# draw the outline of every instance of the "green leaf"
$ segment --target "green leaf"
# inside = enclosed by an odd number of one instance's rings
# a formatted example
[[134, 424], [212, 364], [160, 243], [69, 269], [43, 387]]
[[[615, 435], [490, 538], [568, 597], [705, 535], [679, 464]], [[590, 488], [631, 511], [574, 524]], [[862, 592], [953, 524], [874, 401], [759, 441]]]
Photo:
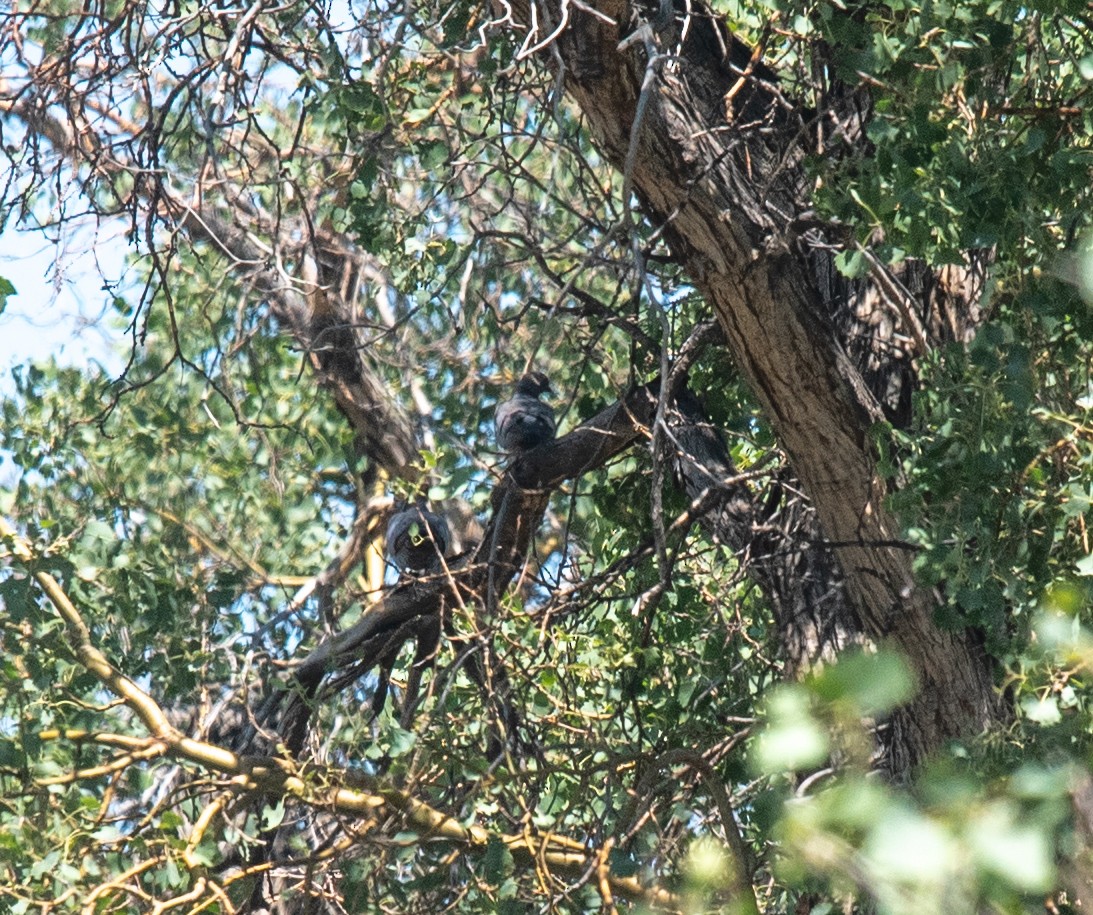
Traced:
[[1022, 705], [1026, 718], [1040, 725], [1050, 725], [1057, 724], [1062, 718], [1057, 699], [1053, 696], [1047, 696], [1037, 699], [1026, 699]]
[[7, 279], [0, 275], [0, 314], [1, 316], [6, 308], [7, 300], [10, 297], [17, 294], [16, 287]]
[[989, 808], [972, 825], [970, 836], [973, 849], [982, 866], [1022, 892], [1043, 892], [1051, 887], [1055, 878], [1055, 870], [1051, 842], [1043, 829], [1018, 822], [1016, 811], [1006, 803], [1000, 803]]
[[855, 279], [860, 278], [868, 274], [870, 267], [868, 258], [861, 252], [857, 250], [839, 252], [835, 258], [835, 266], [842, 275], [848, 278]]
[[864, 852], [872, 867], [892, 880], [904, 881], [924, 887], [940, 887], [944, 882], [954, 860], [958, 858], [956, 842], [948, 830], [928, 816], [902, 806], [884, 810], [883, 822], [878, 822], [872, 830]]
[[807, 694], [799, 688], [783, 687], [773, 694], [767, 705], [768, 723], [753, 743], [752, 754], [753, 765], [760, 771], [768, 774], [803, 769], [820, 764], [826, 759], [830, 746], [826, 732], [811, 715]]
[[861, 652], [840, 658], [836, 664], [826, 667], [810, 681], [810, 685], [817, 695], [830, 702], [851, 704], [854, 714], [863, 717], [880, 716], [910, 699], [915, 691], [914, 677], [906, 661], [894, 651], [881, 651], [876, 653]]
[[285, 804], [283, 800], [275, 804], [263, 806], [261, 813], [261, 821], [263, 831], [268, 831], [276, 828], [282, 823], [285, 815]]
[[483, 859], [483, 872], [486, 879], [493, 885], [499, 885], [512, 871], [514, 865], [512, 855], [506, 845], [496, 835], [490, 835]]

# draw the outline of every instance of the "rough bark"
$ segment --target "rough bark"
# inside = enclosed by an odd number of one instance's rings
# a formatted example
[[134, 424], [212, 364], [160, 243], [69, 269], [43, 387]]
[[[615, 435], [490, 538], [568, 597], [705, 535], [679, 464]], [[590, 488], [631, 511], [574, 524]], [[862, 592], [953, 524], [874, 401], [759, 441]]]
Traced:
[[710, 538], [732, 548], [743, 569], [768, 600], [780, 638], [787, 676], [795, 677], [813, 668], [819, 661], [832, 661], [843, 648], [863, 642], [862, 623], [848, 598], [834, 552], [823, 540], [815, 512], [784, 473], [779, 473], [766, 493], [754, 493], [739, 477], [720, 432], [708, 421], [697, 398], [684, 390], [667, 418], [677, 447], [674, 457], [676, 475], [692, 503], [712, 494], [712, 507], [698, 519]]
[[[564, 65], [565, 88], [583, 112], [590, 131], [607, 159], [626, 174], [648, 218], [663, 230], [671, 248], [718, 318], [738, 367], [763, 408], [835, 550], [849, 596], [870, 638], [897, 646], [909, 660], [919, 682], [919, 693], [893, 725], [892, 769], [900, 775], [947, 740], [970, 735], [994, 722], [999, 713], [988, 662], [973, 632], [941, 630], [934, 623], [935, 596], [915, 585], [909, 552], [899, 540], [899, 528], [884, 505], [887, 485], [878, 472], [869, 430], [885, 413], [841, 341], [829, 316], [841, 306], [825, 299], [833, 272], [814, 229], [802, 163], [810, 122], [778, 89], [771, 74], [701, 6], [692, 2], [656, 30], [646, 24], [642, 9], [617, 0], [601, 0], [594, 14], [565, 7], [568, 19], [554, 46]], [[562, 8], [539, 5], [534, 21], [526, 6], [515, 5], [522, 22], [562, 23]], [[831, 116], [849, 123], [855, 115], [832, 110]], [[861, 299], [870, 286], [847, 291]]]

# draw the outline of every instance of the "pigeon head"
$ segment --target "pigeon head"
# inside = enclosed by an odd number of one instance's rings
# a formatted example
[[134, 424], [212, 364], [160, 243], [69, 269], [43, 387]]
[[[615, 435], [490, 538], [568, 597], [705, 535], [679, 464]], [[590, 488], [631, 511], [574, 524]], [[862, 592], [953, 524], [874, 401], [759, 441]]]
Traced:
[[544, 373], [537, 371], [533, 371], [523, 375], [516, 384], [516, 393], [534, 397], [538, 397], [545, 393], [554, 394], [549, 381]]

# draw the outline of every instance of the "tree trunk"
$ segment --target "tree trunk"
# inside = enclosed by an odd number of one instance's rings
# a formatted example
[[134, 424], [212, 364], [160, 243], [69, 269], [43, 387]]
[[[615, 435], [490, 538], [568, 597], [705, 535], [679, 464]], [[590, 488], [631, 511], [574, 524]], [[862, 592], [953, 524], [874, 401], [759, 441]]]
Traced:
[[[663, 231], [671, 251], [709, 302], [740, 370], [764, 410], [835, 552], [850, 600], [870, 639], [896, 646], [907, 657], [919, 682], [919, 693], [893, 724], [892, 767], [898, 777], [947, 740], [975, 734], [1000, 716], [987, 657], [974, 633], [939, 629], [934, 622], [935, 597], [914, 583], [910, 553], [885, 505], [886, 484], [879, 474], [869, 431], [886, 413], [850, 356], [834, 315], [853, 314], [876, 293], [871, 283], [849, 284], [839, 278], [831, 265], [831, 240], [810, 211], [802, 141], [818, 130], [778, 88], [773, 75], [704, 8], [692, 2], [656, 30], [642, 23], [641, 10], [618, 0], [598, 2], [596, 15], [566, 7], [567, 25], [556, 41], [566, 90], [578, 105], [607, 160], [624, 171], [647, 217]], [[844, 95], [841, 106], [824, 111], [825, 122], [838, 121], [846, 137], [860, 135], [862, 104]], [[878, 344], [857, 359], [874, 363], [874, 390], [908, 370], [906, 362], [881, 357]], [[523, 22], [561, 23], [561, 9], [539, 5], [536, 18], [516, 5]]]

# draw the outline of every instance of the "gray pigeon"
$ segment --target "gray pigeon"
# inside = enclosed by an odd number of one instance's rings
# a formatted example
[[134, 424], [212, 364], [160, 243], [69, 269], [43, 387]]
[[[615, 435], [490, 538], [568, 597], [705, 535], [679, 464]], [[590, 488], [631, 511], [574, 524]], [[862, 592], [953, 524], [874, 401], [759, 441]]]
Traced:
[[440, 559], [446, 554], [450, 544], [450, 533], [448, 525], [443, 516], [427, 510], [422, 502], [399, 511], [390, 518], [386, 532], [386, 553], [392, 564], [398, 569], [409, 574], [433, 572], [440, 568]]
[[542, 372], [534, 371], [522, 376], [518, 382], [513, 398], [498, 405], [495, 414], [496, 436], [499, 447], [510, 453], [519, 453], [535, 447], [554, 438], [556, 430], [555, 414], [551, 406], [538, 400], [542, 393], [553, 393], [548, 379]]

